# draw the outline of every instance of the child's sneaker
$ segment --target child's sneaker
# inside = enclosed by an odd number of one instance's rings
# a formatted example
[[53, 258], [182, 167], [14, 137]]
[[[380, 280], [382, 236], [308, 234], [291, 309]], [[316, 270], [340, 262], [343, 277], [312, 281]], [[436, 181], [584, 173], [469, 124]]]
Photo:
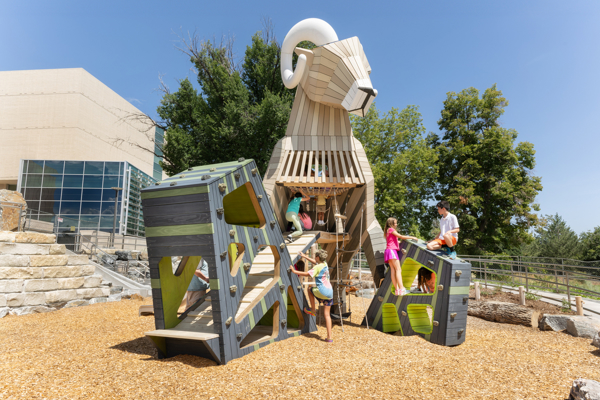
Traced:
[[316, 316], [314, 312], [310, 308], [304, 307], [303, 312], [304, 310], [304, 313], [314, 316]]
[[456, 251], [450, 251], [449, 254], [449, 258], [453, 260], [455, 260], [457, 258], [457, 254]]

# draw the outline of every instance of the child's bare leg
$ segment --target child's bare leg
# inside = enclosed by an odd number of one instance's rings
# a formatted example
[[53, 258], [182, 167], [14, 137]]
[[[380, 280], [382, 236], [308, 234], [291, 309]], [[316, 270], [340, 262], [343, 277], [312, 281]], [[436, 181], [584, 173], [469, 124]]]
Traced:
[[327, 339], [331, 340], [332, 338], [332, 323], [330, 314], [330, 310], [331, 306], [324, 306], [324, 314], [326, 325], [327, 335]]
[[453, 237], [451, 233], [446, 233], [444, 236], [444, 240], [447, 246], [449, 247], [453, 247], [452, 242], [453, 244]]
[[388, 260], [390, 261], [390, 265], [393, 266], [392, 273], [392, 281], [396, 283], [394, 283], [395, 288], [403, 288], [403, 285], [401, 273], [401, 268], [399, 262], [399, 260]]
[[390, 268], [390, 273], [392, 282], [395, 288], [397, 288], [397, 280], [394, 262], [395, 260], [390, 260], [388, 261]]
[[441, 246], [437, 241], [434, 241], [427, 243], [427, 249], [430, 250], [438, 250], [442, 247]]
[[314, 295], [312, 291], [312, 287], [309, 287], [308, 290], [308, 295], [311, 308], [311, 309], [314, 313], [315, 309], [315, 299]]

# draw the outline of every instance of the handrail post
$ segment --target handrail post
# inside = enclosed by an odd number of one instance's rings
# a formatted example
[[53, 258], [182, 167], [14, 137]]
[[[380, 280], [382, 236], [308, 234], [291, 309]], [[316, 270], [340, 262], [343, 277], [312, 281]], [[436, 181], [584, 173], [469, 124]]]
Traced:
[[485, 285], [486, 289], [488, 288], [487, 281], [487, 262], [484, 262], [484, 273]]
[[571, 304], [570, 285], [569, 287], [569, 271], [566, 271], [567, 293], [568, 300], [569, 304], [569, 310], [571, 310], [572, 309]]
[[525, 275], [526, 287], [526, 291], [529, 292], [528, 279], [528, 268], [529, 267], [525, 266]]

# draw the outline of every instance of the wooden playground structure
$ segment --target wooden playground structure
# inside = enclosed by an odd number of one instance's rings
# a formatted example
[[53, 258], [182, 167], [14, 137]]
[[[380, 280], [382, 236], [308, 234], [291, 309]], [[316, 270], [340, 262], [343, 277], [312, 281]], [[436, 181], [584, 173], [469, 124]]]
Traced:
[[[369, 78], [371, 69], [358, 38], [339, 40], [332, 27], [323, 20], [309, 19], [296, 24], [287, 35], [282, 46], [282, 77], [288, 89], [298, 86], [286, 134], [275, 147], [263, 181], [253, 161], [241, 159], [233, 162], [191, 168], [141, 191], [151, 274], [156, 330], [147, 333], [159, 350], [160, 358], [181, 354], [195, 354], [224, 364], [270, 343], [316, 330], [315, 318], [301, 311], [308, 305], [302, 283], [289, 269], [298, 259], [298, 251], [306, 251], [316, 244], [327, 251], [334, 293], [334, 308], [342, 325], [345, 312], [347, 279], [354, 255], [362, 248], [379, 291], [365, 318], [364, 324], [386, 332], [402, 330], [404, 335], [420, 334], [435, 343], [450, 345], [461, 344], [465, 337], [470, 265], [425, 249], [422, 243], [403, 243], [402, 268], [409, 286], [421, 267], [437, 272], [438, 285], [434, 294], [411, 294], [398, 298], [390, 292], [391, 280], [384, 267], [385, 238], [374, 213], [374, 178], [362, 144], [352, 135], [349, 113], [364, 116], [377, 94]], [[285, 215], [289, 200], [298, 190], [312, 197], [306, 210], [316, 217], [317, 198], [325, 199], [324, 224], [302, 234], [292, 244], [284, 241], [287, 223]], [[178, 309], [201, 258], [209, 264], [210, 292], [180, 315]], [[312, 41], [318, 47], [308, 50], [294, 47], [302, 40]], [[292, 71], [292, 51], [299, 55], [296, 71]], [[177, 266], [173, 268], [172, 257], [182, 257]], [[427, 306], [433, 309], [434, 320], [429, 319]]]

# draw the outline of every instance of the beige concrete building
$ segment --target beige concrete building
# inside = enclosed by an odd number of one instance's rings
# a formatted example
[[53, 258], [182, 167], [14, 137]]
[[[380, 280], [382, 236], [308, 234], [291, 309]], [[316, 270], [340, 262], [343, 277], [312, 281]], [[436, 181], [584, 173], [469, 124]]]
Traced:
[[[126, 115], [142, 112], [82, 68], [16, 71], [0, 71], [0, 189], [7, 188], [15, 190], [18, 180], [21, 159], [39, 160], [127, 161], [151, 177], [162, 179], [162, 172], [157, 163], [159, 158], [126, 142], [135, 142], [151, 150], [155, 146], [147, 137], [155, 138], [157, 133], [153, 127], [147, 134], [139, 131], [149, 128], [141, 123], [123, 119]], [[124, 139], [125, 143], [117, 144], [116, 139]]]

